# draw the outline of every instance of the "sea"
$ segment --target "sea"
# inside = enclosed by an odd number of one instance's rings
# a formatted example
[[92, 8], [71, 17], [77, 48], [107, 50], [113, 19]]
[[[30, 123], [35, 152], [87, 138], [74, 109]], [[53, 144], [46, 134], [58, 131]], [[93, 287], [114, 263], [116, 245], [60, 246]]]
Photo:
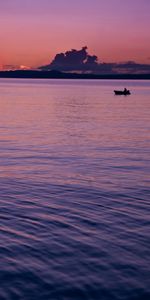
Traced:
[[[0, 300], [150, 300], [150, 294], [150, 117], [150, 81], [140, 80], [104, 80], [6, 79], [0, 79]], [[131, 90], [131, 95], [125, 96], [114, 95], [114, 89], [122, 90], [126, 87]]]

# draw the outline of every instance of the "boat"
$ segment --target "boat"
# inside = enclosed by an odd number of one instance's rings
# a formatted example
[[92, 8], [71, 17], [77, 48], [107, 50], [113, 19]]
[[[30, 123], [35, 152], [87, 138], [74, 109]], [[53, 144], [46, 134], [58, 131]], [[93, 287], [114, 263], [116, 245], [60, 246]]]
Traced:
[[127, 90], [126, 88], [123, 90], [114, 90], [115, 95], [130, 95], [131, 94], [130, 90]]

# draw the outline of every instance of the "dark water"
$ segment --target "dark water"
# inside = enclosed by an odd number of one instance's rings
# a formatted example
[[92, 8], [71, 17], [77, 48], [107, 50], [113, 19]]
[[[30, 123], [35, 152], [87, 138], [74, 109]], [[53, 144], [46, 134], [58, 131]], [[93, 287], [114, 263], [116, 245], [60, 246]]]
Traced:
[[[150, 141], [149, 137], [150, 121], [150, 81], [109, 81], [33, 80], [10, 80], [0, 79], [0, 86], [0, 300], [7, 300], [104, 300], [133, 300], [150, 299], [150, 201], [149, 160]], [[113, 96], [113, 88], [130, 88], [133, 93], [129, 96]]]

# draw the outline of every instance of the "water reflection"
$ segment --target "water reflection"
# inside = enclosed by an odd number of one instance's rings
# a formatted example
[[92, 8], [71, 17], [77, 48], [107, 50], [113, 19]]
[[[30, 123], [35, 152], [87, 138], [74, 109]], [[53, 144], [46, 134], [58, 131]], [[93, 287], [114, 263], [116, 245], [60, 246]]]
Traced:
[[[132, 81], [128, 82], [114, 81], [28, 80], [4, 80], [0, 79], [0, 178], [1, 188], [0, 192], [1, 204], [0, 216], [1, 220], [0, 243], [1, 259], [0, 292], [2, 299], [38, 299], [75, 299], [110, 300], [125, 299], [141, 299], [150, 295], [149, 280], [149, 267], [148, 263], [149, 255], [149, 182], [148, 177], [149, 149], [150, 145], [149, 136], [149, 82], [143, 81]], [[113, 89], [127, 85], [133, 92], [131, 97], [122, 98], [114, 96]]]

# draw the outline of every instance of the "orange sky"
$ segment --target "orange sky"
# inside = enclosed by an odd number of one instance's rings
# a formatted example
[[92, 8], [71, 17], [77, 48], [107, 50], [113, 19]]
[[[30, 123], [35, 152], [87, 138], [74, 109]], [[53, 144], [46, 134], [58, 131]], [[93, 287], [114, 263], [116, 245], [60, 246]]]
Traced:
[[150, 20], [149, 16], [150, 8], [150, 0], [128, 0], [124, 1], [116, 0], [81, 0], [83, 1], [75, 0], [57, 0], [53, 1], [49, 0], [21, 0], [6, 1], [0, 0], [0, 66], [12, 65], [15, 66], [21, 65], [34, 67], [49, 63], [57, 53], [64, 52], [73, 48], [78, 49], [86, 45], [88, 46], [88, 53], [97, 55], [100, 61], [106, 62], [135, 61], [143, 63], [150, 63]]

